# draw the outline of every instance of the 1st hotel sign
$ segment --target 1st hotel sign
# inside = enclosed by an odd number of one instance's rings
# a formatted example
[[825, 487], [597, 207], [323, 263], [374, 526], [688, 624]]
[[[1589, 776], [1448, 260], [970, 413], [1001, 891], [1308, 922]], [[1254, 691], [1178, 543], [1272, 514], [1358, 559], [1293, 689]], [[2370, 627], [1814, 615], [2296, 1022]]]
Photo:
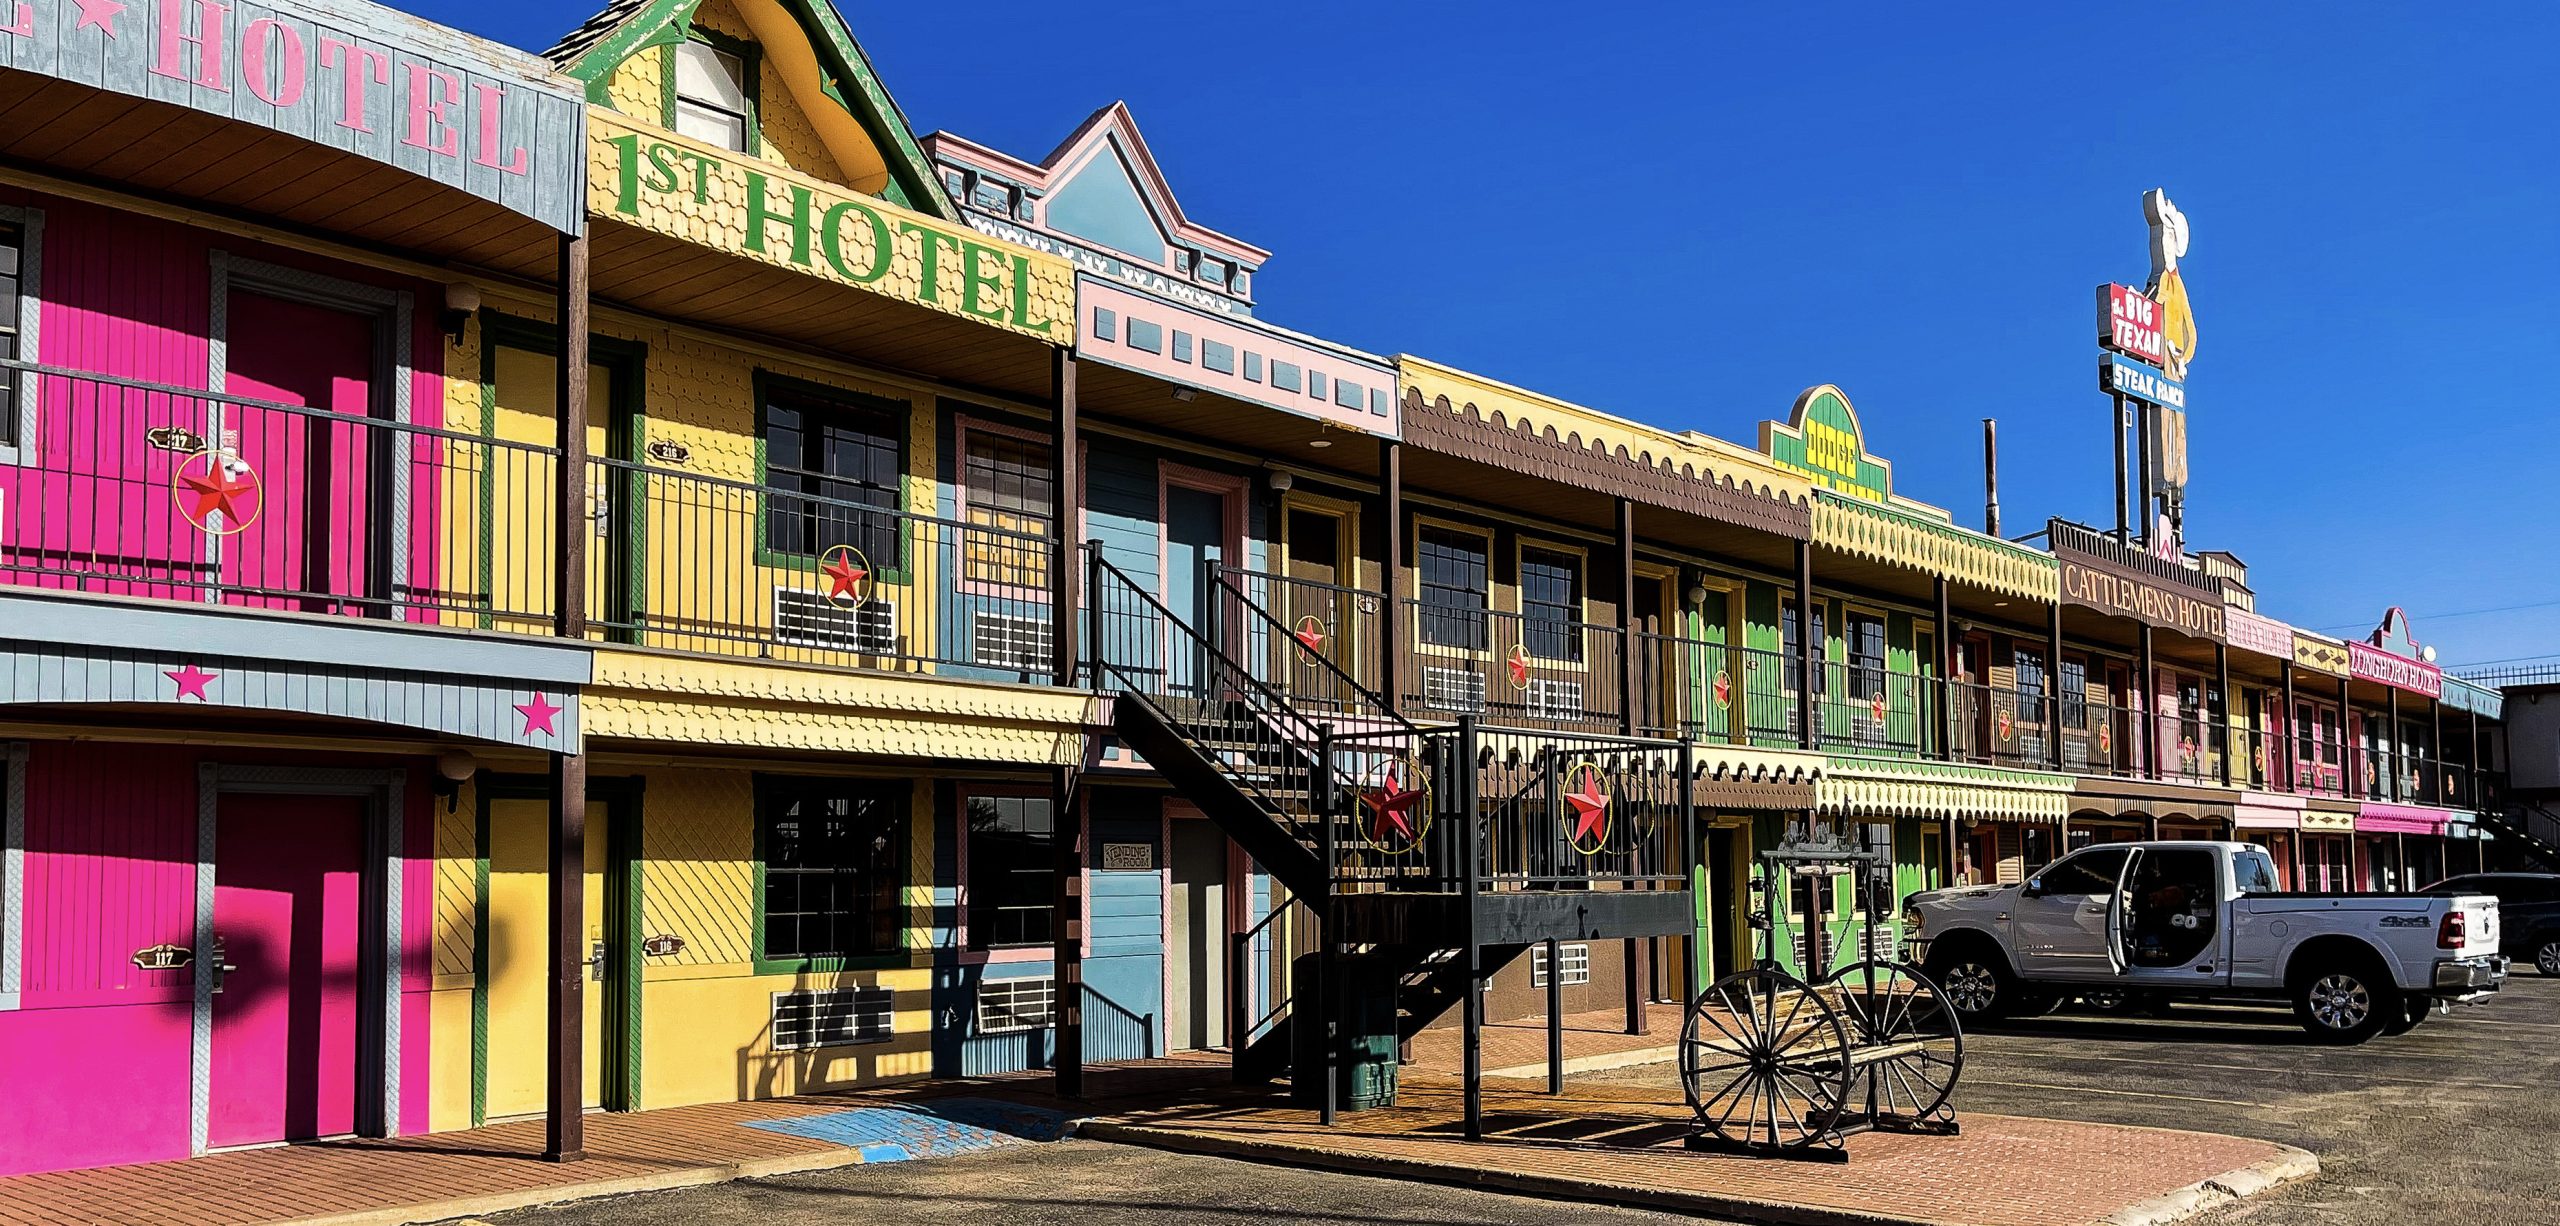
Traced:
[[1074, 339], [1074, 274], [1069, 262], [777, 167], [742, 163], [728, 152], [598, 111], [591, 113], [589, 201], [591, 212], [676, 238], [907, 301], [1064, 346]]

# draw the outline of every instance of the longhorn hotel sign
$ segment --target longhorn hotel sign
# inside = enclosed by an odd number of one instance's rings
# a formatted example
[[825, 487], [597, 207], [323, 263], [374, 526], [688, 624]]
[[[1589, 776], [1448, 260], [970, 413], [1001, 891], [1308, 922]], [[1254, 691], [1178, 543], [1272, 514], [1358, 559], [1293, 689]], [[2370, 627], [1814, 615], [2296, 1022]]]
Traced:
[[1059, 257], [986, 237], [965, 225], [950, 223], [775, 166], [746, 164], [727, 151], [597, 110], [591, 117], [589, 192], [594, 213], [681, 240], [1063, 345], [1074, 341], [1075, 279], [1072, 266]]
[[233, 4], [215, 0], [0, 0], [0, 67], [179, 106], [311, 141], [420, 175], [568, 233], [581, 229], [584, 209], [579, 148], [585, 106], [573, 87], [538, 58], [361, 0], [297, 0], [289, 3]]
[[2059, 546], [2052, 549], [2060, 563], [2061, 592], [2067, 602], [2127, 617], [2192, 637], [2225, 641], [2227, 608], [2218, 597], [2203, 597], [2081, 551]]

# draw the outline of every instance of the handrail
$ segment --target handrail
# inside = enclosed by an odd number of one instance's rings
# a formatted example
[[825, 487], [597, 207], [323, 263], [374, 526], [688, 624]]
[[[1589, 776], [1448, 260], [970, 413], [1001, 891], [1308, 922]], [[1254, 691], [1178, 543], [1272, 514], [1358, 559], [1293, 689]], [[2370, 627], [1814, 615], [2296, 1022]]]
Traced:
[[0, 358], [0, 371], [99, 384], [287, 414], [338, 424], [371, 426], [415, 436], [440, 439], [468, 446], [492, 446], [539, 455], [558, 456], [558, 448], [418, 423], [344, 413], [328, 409], [253, 398], [226, 392], [133, 379], [109, 374]]
[[[1326, 672], [1339, 679], [1352, 691], [1368, 701], [1376, 711], [1406, 732], [1418, 735], [1421, 729], [1397, 712], [1388, 700], [1360, 683], [1331, 659], [1318, 652], [1308, 652]], [[1213, 581], [1223, 590], [1235, 596], [1239, 604], [1250, 610], [1273, 630], [1283, 635], [1294, 633], [1231, 581], [1229, 575], [1243, 573], [1210, 561], [1209, 567]], [[1336, 589], [1347, 593], [1352, 589]]]
[[912, 523], [924, 523], [965, 530], [998, 539], [1009, 538], [1024, 545], [1045, 548], [1052, 544], [1050, 537], [900, 509], [856, 502], [834, 496], [784, 488], [731, 477], [682, 471], [613, 457], [589, 456], [590, 463], [644, 476], [655, 476], [765, 497], [777, 497]]
[[[1099, 568], [1117, 578], [1167, 625], [1180, 631], [1199, 646], [1223, 657], [1223, 653], [1196, 629], [1189, 625], [1132, 577], [1096, 550], [1091, 555]], [[1303, 720], [1307, 718], [1260, 679], [1239, 667], [1236, 677], [1263, 697], [1277, 705], [1292, 718]], [[1111, 664], [1100, 652], [1101, 644], [1096, 643], [1096, 667], [1110, 669], [1116, 673], [1142, 671]], [[1306, 720], [1311, 727], [1318, 721]]]

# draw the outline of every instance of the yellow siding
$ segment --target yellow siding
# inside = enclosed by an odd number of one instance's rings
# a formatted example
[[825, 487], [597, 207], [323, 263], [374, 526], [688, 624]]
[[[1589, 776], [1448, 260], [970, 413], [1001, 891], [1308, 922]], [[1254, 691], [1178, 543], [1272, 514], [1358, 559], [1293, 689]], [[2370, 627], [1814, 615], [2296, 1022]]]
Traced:
[[664, 47], [650, 47], [625, 59], [613, 72], [608, 83], [608, 104], [612, 110], [650, 122], [665, 123], [665, 59], [669, 50]]
[[436, 1132], [471, 1127], [472, 999], [477, 898], [475, 803], [468, 786], [451, 809], [436, 804], [430, 1015], [429, 1079], [430, 1091], [428, 1128]]
[[[931, 972], [928, 966], [804, 974], [756, 974], [754, 963], [753, 778], [745, 771], [676, 768], [648, 772], [644, 789], [643, 935], [671, 934], [686, 940], [683, 952], [647, 961], [643, 977], [641, 1102], [649, 1108], [768, 1097], [925, 1076], [931, 1072]], [[886, 1043], [812, 1051], [773, 1051], [769, 1029], [772, 994], [783, 990], [887, 987], [895, 993], [894, 1038]], [[909, 815], [908, 947], [919, 962], [929, 959], [934, 822], [932, 782], [916, 780]]]

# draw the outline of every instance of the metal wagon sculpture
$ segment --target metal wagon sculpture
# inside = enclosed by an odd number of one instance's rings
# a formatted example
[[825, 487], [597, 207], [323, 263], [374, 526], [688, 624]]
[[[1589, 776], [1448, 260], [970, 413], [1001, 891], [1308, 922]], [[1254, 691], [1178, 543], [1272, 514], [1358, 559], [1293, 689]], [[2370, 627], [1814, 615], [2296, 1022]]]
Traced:
[[[1754, 907], [1750, 925], [1760, 934], [1760, 955], [1754, 967], [1720, 978], [1690, 1004], [1680, 1046], [1682, 1080], [1696, 1123], [1685, 1144], [1694, 1150], [1846, 1161], [1845, 1137], [1873, 1129], [1953, 1136], [1959, 1129], [1948, 1100], [1964, 1065], [1961, 1028], [1938, 986], [1915, 966], [1877, 953], [1874, 935], [1890, 898], [1890, 853], [1829, 846], [1792, 846], [1762, 854], [1757, 890], [1777, 905]], [[1852, 876], [1861, 912], [1868, 917], [1861, 957], [1837, 968], [1825, 947], [1824, 906], [1810, 907], [1802, 964], [1810, 978], [1790, 973], [1780, 961], [1775, 910], [1783, 910], [1794, 879], [1810, 876], [1817, 904], [1829, 878]]]

